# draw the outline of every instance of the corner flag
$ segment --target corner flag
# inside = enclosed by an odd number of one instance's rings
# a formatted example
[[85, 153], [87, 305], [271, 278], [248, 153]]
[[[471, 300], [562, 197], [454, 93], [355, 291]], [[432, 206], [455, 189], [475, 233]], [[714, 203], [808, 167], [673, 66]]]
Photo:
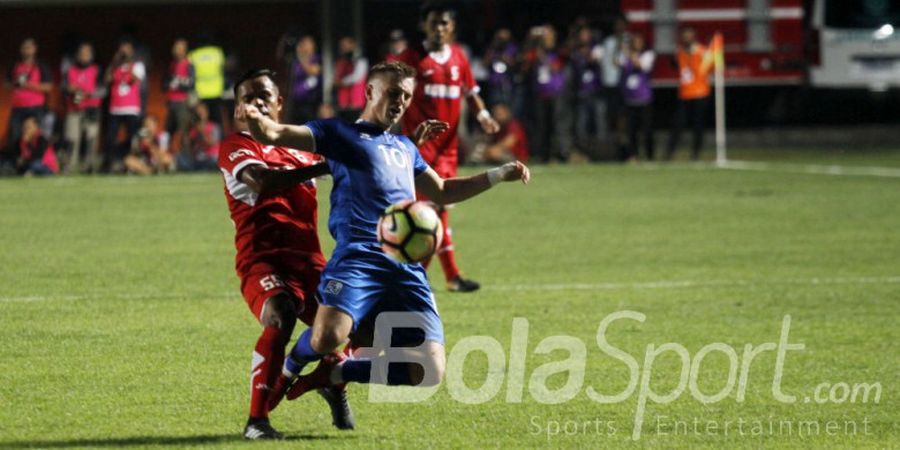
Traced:
[[724, 40], [721, 32], [716, 32], [710, 45], [710, 51], [713, 57], [714, 69], [715, 120], [716, 154], [716, 163], [721, 166], [727, 162], [725, 129], [724, 74], [725, 65], [724, 56]]

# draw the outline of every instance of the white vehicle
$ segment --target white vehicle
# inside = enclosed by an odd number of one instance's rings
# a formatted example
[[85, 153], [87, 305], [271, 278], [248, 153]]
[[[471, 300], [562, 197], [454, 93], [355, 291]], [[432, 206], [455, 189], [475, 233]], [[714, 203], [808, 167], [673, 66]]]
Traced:
[[810, 24], [818, 51], [813, 51], [813, 60], [818, 55], [818, 60], [810, 61], [810, 82], [814, 87], [833, 88], [867, 88], [874, 91], [882, 91], [894, 87], [900, 87], [900, 28], [900, 8], [900, 0], [815, 0]]

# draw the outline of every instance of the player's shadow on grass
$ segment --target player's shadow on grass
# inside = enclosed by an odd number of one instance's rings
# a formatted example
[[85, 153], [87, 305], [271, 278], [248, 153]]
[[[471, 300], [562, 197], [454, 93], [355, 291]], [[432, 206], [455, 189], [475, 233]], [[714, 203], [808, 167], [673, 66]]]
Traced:
[[[141, 436], [122, 438], [91, 438], [67, 440], [43, 441], [18, 441], [6, 442], [0, 441], [0, 449], [49, 448], [100, 447], [120, 448], [125, 447], [158, 445], [185, 446], [245, 442], [239, 434], [222, 434], [215, 435], [180, 436], [176, 437], [162, 436]], [[299, 435], [286, 435], [284, 441], [306, 441], [356, 438], [356, 435], [349, 434], [337, 436], [327, 435], [299, 434]]]

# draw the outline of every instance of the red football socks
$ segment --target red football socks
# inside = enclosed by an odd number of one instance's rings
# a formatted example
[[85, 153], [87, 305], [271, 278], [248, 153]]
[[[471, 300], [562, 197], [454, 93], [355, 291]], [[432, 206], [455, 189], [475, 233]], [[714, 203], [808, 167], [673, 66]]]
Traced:
[[454, 249], [451, 238], [452, 233], [449, 224], [449, 212], [444, 208], [439, 214], [443, 228], [443, 236], [440, 248], [436, 250], [442, 266], [446, 281], [451, 281], [461, 273], [456, 262]]
[[272, 327], [265, 327], [257, 342], [253, 355], [251, 374], [251, 395], [250, 418], [268, 418], [268, 398], [280, 372], [283, 364], [286, 342], [278, 328]]

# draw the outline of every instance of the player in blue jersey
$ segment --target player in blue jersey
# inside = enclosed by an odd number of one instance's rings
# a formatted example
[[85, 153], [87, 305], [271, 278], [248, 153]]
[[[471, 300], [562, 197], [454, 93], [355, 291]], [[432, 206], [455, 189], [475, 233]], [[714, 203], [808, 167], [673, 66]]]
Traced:
[[[366, 91], [367, 104], [358, 121], [352, 124], [335, 119], [313, 121], [303, 125], [279, 124], [263, 115], [251, 104], [245, 104], [239, 114], [245, 118], [254, 137], [263, 143], [319, 153], [326, 158], [333, 178], [329, 230], [338, 244], [323, 273], [319, 287], [320, 305], [313, 326], [300, 336], [286, 361], [279, 387], [290, 400], [313, 389], [350, 382], [430, 386], [438, 384], [443, 377], [445, 357], [443, 328], [423, 267], [419, 264], [400, 264], [383, 253], [377, 241], [376, 224], [382, 212], [389, 206], [400, 201], [414, 199], [417, 189], [439, 204], [457, 203], [482, 193], [501, 181], [529, 181], [529, 169], [520, 162], [509, 163], [474, 176], [442, 179], [425, 163], [411, 140], [388, 130], [400, 120], [410, 104], [415, 87], [415, 70], [402, 62], [379, 63], [370, 70]], [[416, 363], [388, 364], [385, 376], [373, 376], [373, 364], [383, 363], [373, 358], [342, 358], [333, 353], [364, 320], [379, 326], [377, 316], [384, 312], [414, 313], [416, 324], [393, 332], [390, 346], [415, 347]], [[422, 142], [446, 130], [447, 123], [426, 120], [415, 132], [417, 142]], [[319, 359], [321, 363], [308, 375], [297, 377], [304, 366]]]

